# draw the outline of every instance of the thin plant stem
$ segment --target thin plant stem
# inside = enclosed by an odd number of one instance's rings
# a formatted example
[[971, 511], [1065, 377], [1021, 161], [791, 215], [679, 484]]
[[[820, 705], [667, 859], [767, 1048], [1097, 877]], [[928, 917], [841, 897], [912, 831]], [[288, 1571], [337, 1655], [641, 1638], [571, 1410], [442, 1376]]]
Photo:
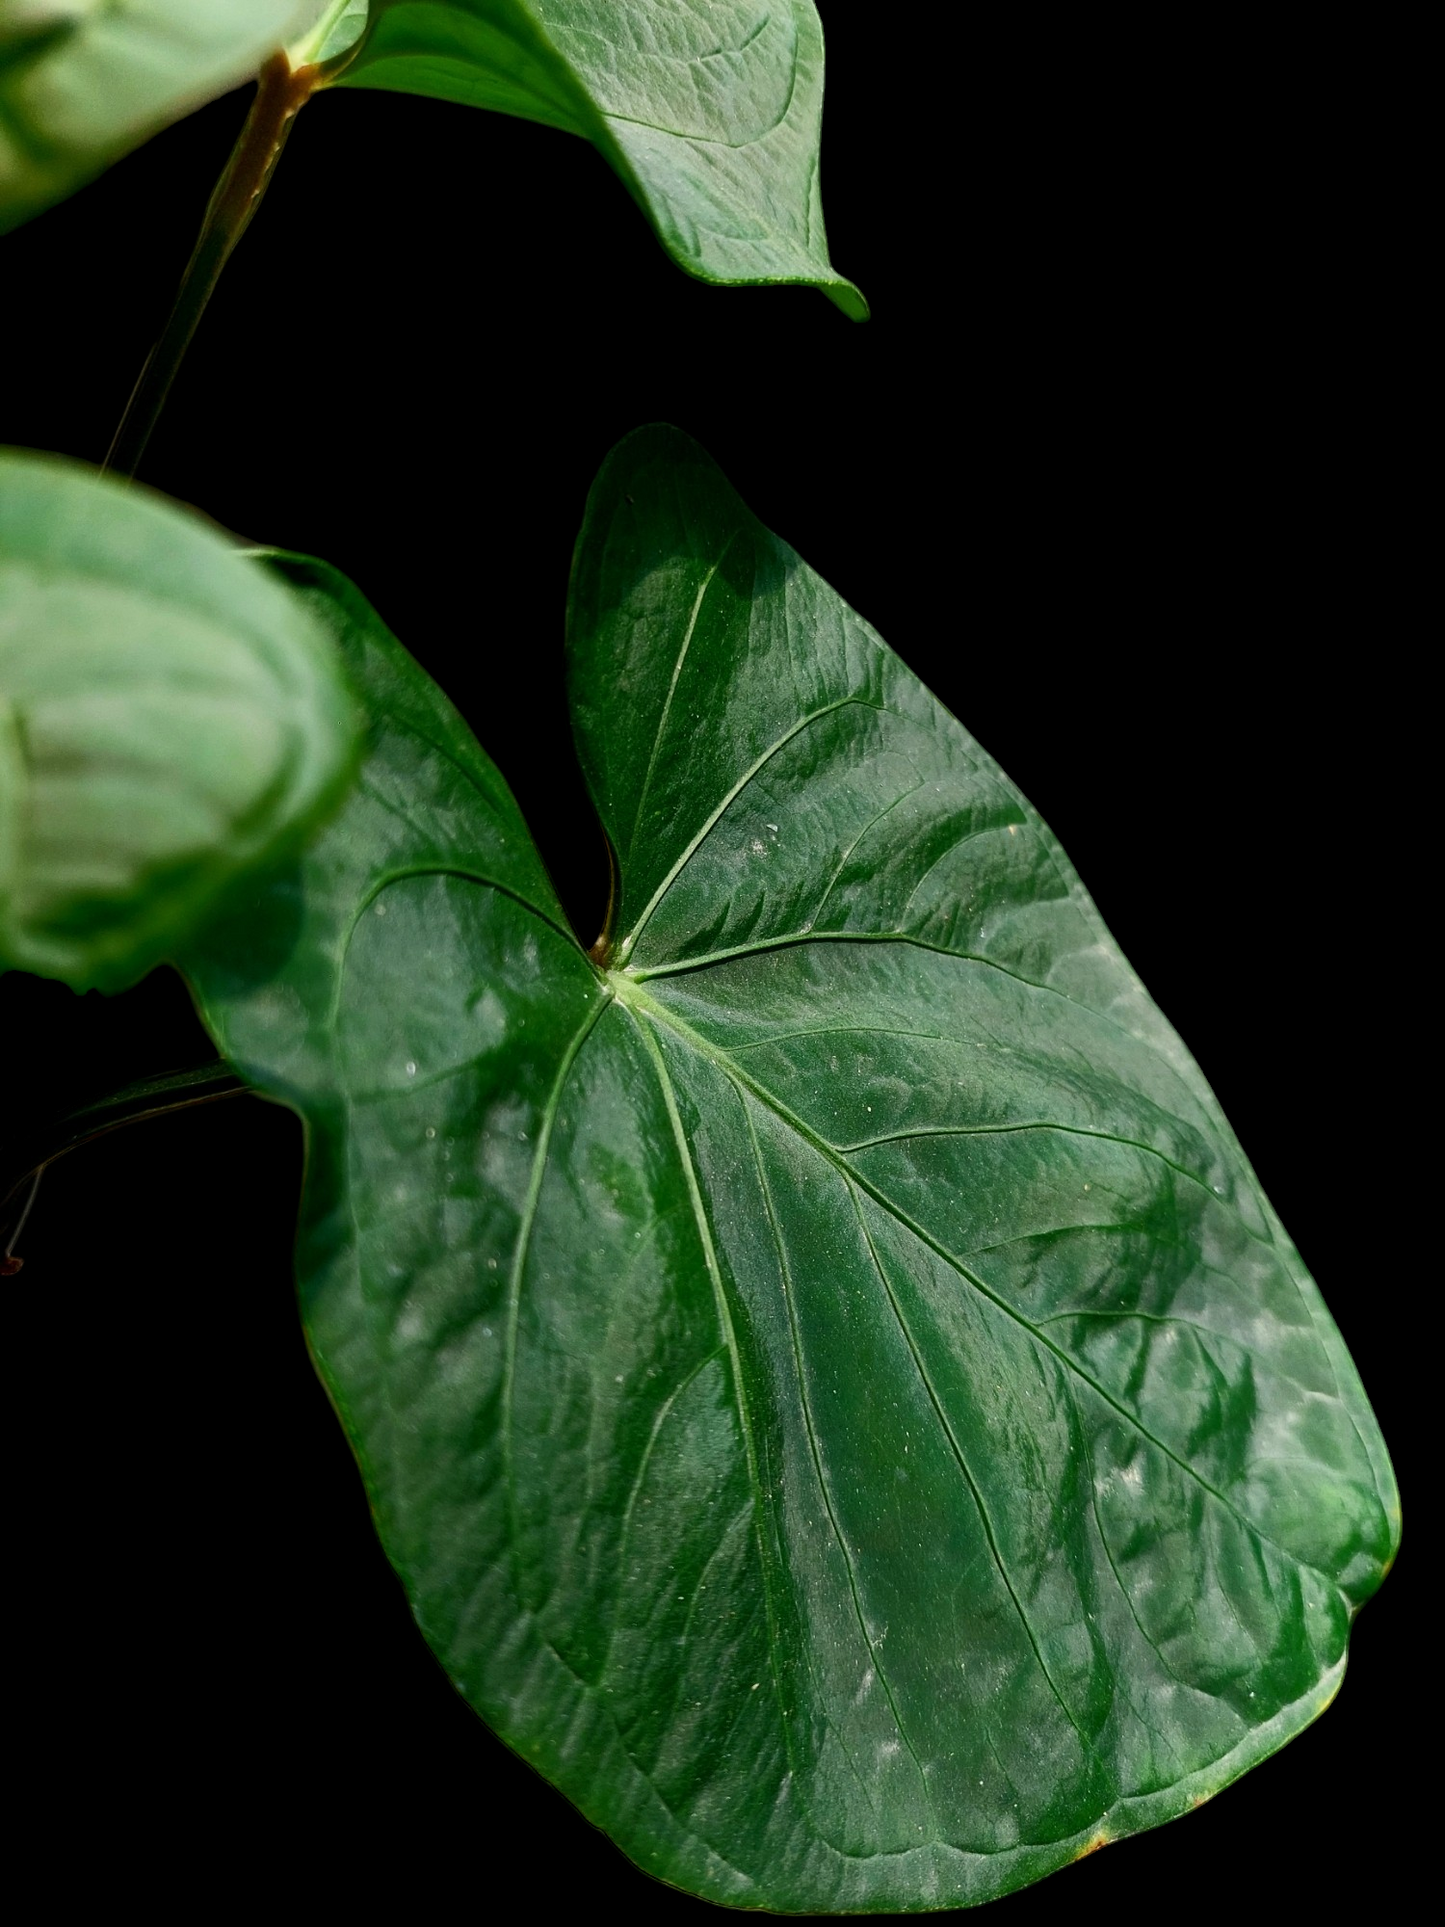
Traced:
[[[196, 1095], [176, 1096], [156, 1095], [158, 1100], [126, 1115], [110, 1116], [90, 1128], [82, 1128], [19, 1177], [0, 1200], [0, 1228], [3, 1228], [7, 1208], [27, 1184], [28, 1188], [15, 1225], [0, 1255], [0, 1277], [12, 1276], [22, 1268], [23, 1261], [14, 1251], [28, 1220], [44, 1171], [64, 1156], [116, 1130], [182, 1110], [249, 1094], [251, 1087], [219, 1065], [203, 1067], [209, 1074], [208, 1081], [222, 1086]], [[92, 1111], [76, 1114], [78, 1120], [108, 1107], [92, 1107]]]
[[240, 135], [210, 201], [194, 251], [183, 276], [164, 331], [145, 362], [102, 467], [124, 477], [134, 476], [195, 330], [226, 263], [260, 203], [300, 107], [329, 76], [326, 68], [312, 64], [292, 70], [284, 53], [276, 53], [258, 74], [257, 92]]
[[11, 1276], [20, 1269], [23, 1261], [14, 1255], [14, 1247], [18, 1242], [34, 1203], [45, 1168], [43, 1164], [36, 1168], [31, 1179], [29, 1190], [15, 1227], [0, 1257], [0, 1276]]

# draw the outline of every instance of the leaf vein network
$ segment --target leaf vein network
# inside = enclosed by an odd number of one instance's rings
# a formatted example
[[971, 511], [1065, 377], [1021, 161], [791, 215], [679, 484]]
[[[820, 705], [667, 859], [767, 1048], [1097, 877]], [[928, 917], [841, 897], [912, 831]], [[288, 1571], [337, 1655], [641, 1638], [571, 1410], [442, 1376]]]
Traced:
[[763, 1494], [756, 1440], [737, 1341], [696, 1168], [678, 1108], [674, 1086], [659, 1042], [650, 1026], [634, 1008], [628, 1012], [651, 1059], [658, 1081], [684, 1175], [727, 1355], [752, 1498], [754, 1533], [763, 1580], [763, 1594], [768, 1623], [769, 1676], [779, 1713], [781, 1734], [791, 1770], [796, 1774], [798, 1765], [777, 1665], [780, 1642], [768, 1580], [768, 1561], [763, 1529]]
[[646, 805], [677, 687], [706, 596], [734, 539], [735, 535], [730, 536], [698, 587], [682, 641], [675, 660], [667, 692], [654, 736], [652, 748], [635, 810], [629, 847], [629, 857], [635, 849], [637, 837], [642, 825]]
[[510, 1534], [514, 1580], [519, 1598], [525, 1598], [517, 1564], [517, 1548], [521, 1540], [513, 1442], [513, 1409], [517, 1344], [523, 1276], [551, 1143], [552, 1131], [564, 1088], [576, 1057], [612, 999], [606, 993], [598, 998], [564, 1051], [543, 1114], [527, 1189], [517, 1230], [508, 1284], [500, 1406], [502, 1456], [511, 1526]]
[[914, 1764], [937, 1831], [941, 1831], [924, 1768], [903, 1719], [881, 1655], [870, 1634], [858, 1584], [856, 1569], [836, 1512], [817, 1437], [815, 1420], [808, 1391], [795, 1299], [795, 1288], [785, 1251], [755, 1129], [743, 1087], [733, 1080], [748, 1132], [760, 1189], [781, 1275], [799, 1399], [819, 1493], [847, 1573], [853, 1611], [875, 1675], [883, 1689], [896, 1728]]
[[762, 1084], [664, 1006], [634, 988], [632, 994], [658, 1022], [674, 1032], [680, 1041], [717, 1065], [726, 1075], [730, 1070], [769, 1109], [886, 1212], [984, 1298], [1027, 1333], [1145, 1440], [1240, 1522], [1249, 1533], [1298, 1566], [1311, 1571], [1338, 1591], [1336, 1578], [1273, 1539], [1190, 1464], [1155, 1434], [1074, 1358], [990, 1286], [865, 1175], [853, 1169], [828, 1143]]
[[711, 831], [730, 806], [773, 757], [805, 729], [836, 711], [852, 706], [882, 710], [887, 707], [855, 694], [850, 694], [803, 716], [757, 757], [725, 794], [686, 845], [655, 890], [625, 940], [621, 960], [625, 962], [658, 905]]
[[[762, 941], [749, 942], [730, 949], [672, 960], [662, 964], [627, 967], [623, 974], [628, 982], [640, 985], [657, 978], [688, 975], [716, 964], [766, 954], [775, 950], [809, 945], [846, 944], [899, 944], [991, 969], [1028, 989], [1086, 1011], [1133, 1044], [1146, 1050], [1157, 1065], [1185, 1092], [1191, 1102], [1217, 1114], [1217, 1102], [1207, 1087], [1196, 1091], [1173, 1061], [1148, 1039], [1127, 1026], [1105, 1009], [1086, 1003], [1053, 985], [1028, 977], [987, 956], [930, 942], [905, 932], [833, 932], [813, 930]], [[1258, 1189], [1251, 1175], [1251, 1189], [1258, 1199]]]
[[920, 1352], [910, 1326], [879, 1257], [854, 1188], [845, 1173], [844, 1180], [876, 1274], [930, 1404], [976, 1510], [988, 1549], [1033, 1653], [1038, 1669], [1063, 1713], [1076, 1732], [1086, 1752], [1105, 1764], [1054, 1680], [1030, 1620], [1003, 1559], [994, 1523]]

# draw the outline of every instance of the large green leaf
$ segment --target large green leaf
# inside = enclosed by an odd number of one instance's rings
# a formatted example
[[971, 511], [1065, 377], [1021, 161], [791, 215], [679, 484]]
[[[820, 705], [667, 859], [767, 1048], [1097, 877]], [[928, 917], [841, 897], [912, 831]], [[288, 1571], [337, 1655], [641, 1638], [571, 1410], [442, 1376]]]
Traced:
[[298, 0], [72, 0], [0, 0], [0, 232], [4, 232], [75, 189], [152, 134], [250, 76], [311, 9]]
[[335, 84], [424, 94], [537, 120], [593, 141], [626, 183], [674, 261], [704, 280], [725, 284], [798, 283], [818, 286], [854, 319], [867, 314], [862, 296], [829, 262], [817, 176], [824, 74], [822, 31], [812, 0], [612, 0], [603, 8], [584, 0], [371, 0], [164, 0], [0, 0], [0, 233], [74, 190], [159, 129], [251, 75], [288, 39], [292, 63], [336, 63]]
[[269, 572], [188, 511], [55, 458], [0, 452], [0, 961], [84, 987], [123, 988], [182, 941], [237, 874], [279, 855], [334, 801], [354, 762], [357, 722], [326, 632]]
[[607, 960], [594, 966], [569, 934], [512, 798], [461, 722], [350, 588], [316, 564], [283, 564], [347, 649], [376, 721], [366, 773], [333, 831], [189, 967], [218, 1044], [248, 1076], [306, 1116], [311, 1154], [298, 1268], [308, 1331], [424, 1633], [471, 1704], [646, 1868], [713, 1900], [784, 1910], [928, 1909], [987, 1899], [1205, 1799], [1316, 1716], [1339, 1685], [1352, 1613], [1377, 1585], [1394, 1547], [1396, 1502], [1386, 1454], [1343, 1344], [1194, 1064], [1120, 956], [1056, 842], [1001, 772], [856, 614], [748, 513], [707, 458], [675, 431], [647, 430], [622, 445], [595, 486], [574, 569], [570, 640], [577, 739], [620, 875]]
[[[728, 284], [782, 282], [817, 285], [849, 315], [861, 319], [867, 308], [854, 285], [837, 275], [828, 258], [818, 180], [823, 74], [822, 30], [812, 0], [537, 0], [373, 0], [370, 22], [338, 84], [406, 91], [493, 109], [578, 134], [594, 143], [627, 184], [675, 262], [704, 280]], [[293, 50], [297, 58], [334, 56], [356, 39], [356, 10], [340, 0], [315, 33]]]

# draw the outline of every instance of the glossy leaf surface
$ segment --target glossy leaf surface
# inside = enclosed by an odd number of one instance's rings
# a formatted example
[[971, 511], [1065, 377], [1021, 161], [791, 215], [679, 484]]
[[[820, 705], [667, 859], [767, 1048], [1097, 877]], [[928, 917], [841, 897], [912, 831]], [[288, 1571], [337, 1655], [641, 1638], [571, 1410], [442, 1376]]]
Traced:
[[270, 572], [237, 552], [220, 532], [162, 499], [52, 458], [0, 453], [0, 960], [71, 984], [113, 990], [132, 982], [189, 935], [221, 890], [245, 869], [281, 854], [331, 804], [353, 764], [357, 722], [330, 639]]
[[[823, 34], [812, 0], [612, 0], [604, 7], [587, 0], [373, 0], [369, 29], [337, 84], [408, 91], [493, 109], [581, 135], [596, 145], [633, 193], [672, 258], [690, 273], [721, 284], [784, 282], [817, 285], [854, 319], [867, 314], [862, 297], [829, 263], [818, 180], [823, 83]], [[335, 45], [343, 45], [355, 27], [343, 17], [336, 23]]]
[[254, 74], [307, 10], [293, 0], [81, 0], [0, 0], [0, 232], [6, 231], [77, 188], [155, 132]]
[[1338, 1686], [1352, 1611], [1376, 1587], [1395, 1544], [1395, 1490], [1377, 1429], [1342, 1343], [1193, 1062], [1120, 956], [1057, 844], [1015, 788], [859, 617], [749, 514], [702, 452], [673, 430], [647, 430], [621, 446], [595, 486], [574, 570], [569, 642], [578, 746], [620, 873], [608, 964], [595, 968], [570, 936], [513, 801], [461, 722], [349, 587], [315, 565], [287, 565], [343, 641], [377, 722], [366, 771], [335, 828], [188, 966], [219, 1045], [250, 1078], [306, 1115], [311, 1146], [299, 1274], [310, 1339], [364, 1469], [383, 1539], [450, 1677], [499, 1732], [651, 1871], [713, 1900], [783, 1911], [919, 1910], [985, 1900], [1204, 1799], [1314, 1718]]

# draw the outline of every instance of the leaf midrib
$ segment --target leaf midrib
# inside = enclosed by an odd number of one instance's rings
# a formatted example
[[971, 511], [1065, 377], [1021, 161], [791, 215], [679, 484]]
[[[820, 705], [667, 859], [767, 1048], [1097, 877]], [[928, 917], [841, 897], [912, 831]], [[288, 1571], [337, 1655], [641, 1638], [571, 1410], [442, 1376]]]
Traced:
[[[696, 1167], [677, 1105], [675, 1089], [659, 1045], [646, 1023], [622, 1000], [653, 1065], [689, 1193], [689, 1201], [713, 1292], [719, 1327], [728, 1358], [751, 1495], [750, 1508], [763, 1583], [762, 1594], [766, 1620], [769, 1677], [779, 1716], [779, 1729], [791, 1776], [807, 1809], [807, 1776], [795, 1754], [792, 1720], [777, 1667], [781, 1644], [768, 1577], [770, 1564], [764, 1532], [764, 1485], [759, 1469], [755, 1435], [738, 1344]], [[809, 1822], [817, 1839], [833, 1852], [844, 1852], [832, 1842], [809, 1810]]]
[[[915, 1766], [937, 1837], [943, 1837], [926, 1773], [901, 1714], [881, 1651], [868, 1630], [853, 1556], [841, 1527], [818, 1441], [797, 1317], [796, 1290], [777, 1219], [751, 1114], [744, 1100], [741, 1105], [783, 1284], [783, 1297], [788, 1324], [800, 1405], [819, 1492], [846, 1571], [854, 1613], [871, 1665], [886, 1697], [895, 1726]], [[742, 1100], [742, 1091], [737, 1084], [732, 1086]]]
[[633, 982], [624, 990], [614, 977], [618, 998], [643, 1012], [659, 1028], [671, 1031], [682, 1043], [707, 1060], [734, 1083], [746, 1087], [758, 1101], [838, 1171], [845, 1184], [861, 1189], [884, 1211], [934, 1253], [954, 1272], [1054, 1357], [1070, 1377], [1082, 1383], [1147, 1442], [1232, 1515], [1252, 1537], [1272, 1547], [1295, 1566], [1314, 1573], [1339, 1593], [1336, 1577], [1275, 1540], [1151, 1430], [1074, 1359], [968, 1267], [937, 1238], [909, 1216], [873, 1182], [851, 1168], [832, 1146], [727, 1054]]
[[[1217, 1125], [1223, 1121], [1217, 1102], [1192, 1060], [1186, 1059], [1199, 1078], [1202, 1088], [1196, 1089], [1182, 1069], [1148, 1037], [1130, 1029], [1108, 1010], [1083, 1001], [1057, 986], [1024, 975], [989, 956], [930, 941], [904, 930], [810, 930], [792, 932], [775, 938], [756, 939], [731, 948], [656, 964], [626, 965], [625, 980], [639, 984], [658, 978], [679, 977], [702, 972], [714, 965], [766, 955], [774, 951], [808, 945], [847, 944], [899, 944], [991, 969], [1032, 991], [1054, 997], [1110, 1026], [1122, 1037], [1148, 1051], [1152, 1058]], [[634, 943], [638, 934], [635, 930], [629, 942]]]

